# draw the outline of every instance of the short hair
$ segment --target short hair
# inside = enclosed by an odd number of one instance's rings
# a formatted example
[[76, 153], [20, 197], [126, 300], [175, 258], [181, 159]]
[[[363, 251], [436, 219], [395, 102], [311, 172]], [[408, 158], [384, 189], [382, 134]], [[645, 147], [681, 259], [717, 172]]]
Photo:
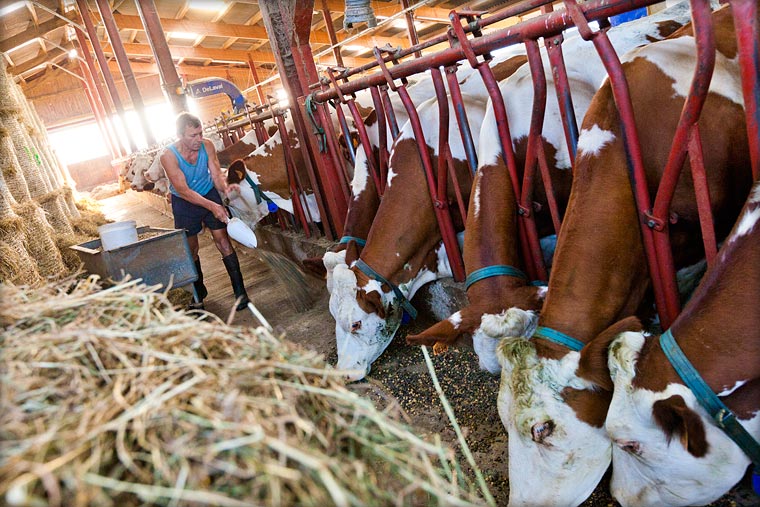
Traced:
[[176, 131], [177, 135], [181, 137], [184, 133], [185, 129], [189, 127], [193, 128], [197, 128], [202, 125], [200, 119], [196, 116], [188, 112], [180, 112], [176, 119]]

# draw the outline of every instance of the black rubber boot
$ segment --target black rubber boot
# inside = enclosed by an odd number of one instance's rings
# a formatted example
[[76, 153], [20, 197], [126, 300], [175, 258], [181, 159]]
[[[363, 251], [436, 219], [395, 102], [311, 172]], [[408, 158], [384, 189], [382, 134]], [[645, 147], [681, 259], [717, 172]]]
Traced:
[[203, 301], [208, 294], [207, 288], [205, 286], [203, 282], [203, 273], [201, 267], [200, 259], [195, 260], [195, 265], [198, 276], [197, 280], [193, 284], [198, 298], [198, 302], [193, 301], [189, 306], [190, 309], [203, 309], [204, 307]]
[[222, 258], [224, 264], [230, 278], [236, 300], [241, 299], [235, 310], [240, 311], [247, 307], [249, 300], [242, 275], [238, 258], [236, 252], [232, 252], [234, 253]]

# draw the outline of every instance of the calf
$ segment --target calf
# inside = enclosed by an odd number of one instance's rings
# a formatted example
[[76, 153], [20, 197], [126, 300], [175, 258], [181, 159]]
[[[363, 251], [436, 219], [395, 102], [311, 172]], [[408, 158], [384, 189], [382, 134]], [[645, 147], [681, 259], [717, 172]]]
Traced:
[[[715, 501], [743, 477], [750, 460], [743, 450], [716, 424], [716, 414], [708, 412], [673, 367], [663, 351], [672, 347], [664, 337], [651, 337], [641, 332], [629, 332], [618, 336], [609, 349], [609, 369], [615, 386], [605, 425], [607, 431], [614, 444], [612, 448], [613, 473], [611, 484], [612, 493], [623, 506], [661, 506], [702, 505]], [[714, 266], [710, 268], [697, 290], [667, 333], [708, 386], [733, 413], [756, 442], [760, 437], [760, 278], [760, 181], [755, 186], [736, 225], [724, 245]]]
[[[597, 336], [610, 336], [640, 326], [628, 319], [605, 331], [613, 323], [636, 312], [642, 303], [649, 282], [636, 209], [627, 171], [626, 152], [621, 136], [621, 126], [609, 83], [605, 83], [595, 96], [584, 119], [578, 146], [572, 192], [559, 238], [547, 294], [538, 323], [532, 314], [513, 308], [500, 318], [522, 321], [522, 332], [507, 335], [497, 347], [502, 368], [498, 410], [509, 437], [511, 505], [577, 505], [589, 495], [611, 462], [612, 444], [603, 427], [611, 392], [603, 388], [610, 379], [597, 365], [607, 361], [597, 347], [583, 347]], [[718, 52], [716, 66], [700, 124], [717, 237], [724, 238], [738, 214], [751, 183], [742, 96], [731, 12], [726, 7], [713, 14]], [[633, 51], [623, 58], [623, 67], [629, 86], [650, 194], [656, 191], [695, 65], [694, 41], [690, 25], [670, 38]], [[680, 219], [670, 227], [676, 266], [683, 266], [699, 255], [697, 207], [690, 172], [686, 167], [677, 187], [671, 209]]]

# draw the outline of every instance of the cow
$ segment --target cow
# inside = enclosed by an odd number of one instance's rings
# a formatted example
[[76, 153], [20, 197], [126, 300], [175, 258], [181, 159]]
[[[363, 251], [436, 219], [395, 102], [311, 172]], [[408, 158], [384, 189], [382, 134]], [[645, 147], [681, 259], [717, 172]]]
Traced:
[[[402, 320], [400, 293], [407, 302], [418, 289], [428, 282], [451, 274], [447, 256], [443, 247], [411, 123], [407, 122], [392, 147], [386, 189], [360, 258], [356, 242], [349, 242], [345, 255], [346, 260], [358, 259], [349, 265], [341, 262], [337, 254], [329, 257], [328, 289], [331, 288], [330, 311], [336, 321], [336, 337], [338, 352], [338, 367], [349, 371], [348, 378], [354, 381], [363, 378], [368, 372], [372, 363], [389, 344]], [[486, 103], [487, 93], [479, 77], [469, 78], [474, 70], [464, 68], [463, 77], [457, 76], [462, 88], [462, 96], [475, 143], [478, 138]], [[449, 114], [449, 145], [456, 177], [463, 192], [465, 201], [469, 198], [471, 176], [454, 114]], [[417, 111], [434, 167], [438, 158], [438, 106], [436, 97], [419, 104]], [[521, 48], [506, 48], [492, 62], [496, 78], [508, 76], [527, 60]], [[369, 278], [357, 264], [371, 266], [376, 273], [398, 287], [397, 292], [387, 283], [381, 284]], [[454, 212], [456, 229], [463, 230], [463, 218]], [[449, 191], [449, 203], [455, 209], [454, 193]], [[449, 110], [453, 110], [451, 99], [447, 96]], [[371, 186], [366, 177], [362, 183]], [[447, 187], [452, 190], [452, 180]]]
[[[408, 344], [434, 345], [434, 352], [441, 352], [453, 344], [464, 343], [471, 336], [482, 369], [495, 373], [501, 371], [494, 352], [497, 341], [492, 338], [493, 333], [512, 332], [503, 325], [522, 327], [521, 318], [512, 323], [490, 317], [513, 307], [534, 311], [540, 310], [546, 293], [545, 285], [528, 280], [519, 254], [520, 246], [517, 237], [517, 202], [501, 151], [493, 108], [489, 107], [481, 134], [478, 172], [475, 179], [466, 229], [463, 254], [468, 277], [496, 265], [503, 266], [502, 275], [487, 277], [468, 283], [467, 293], [469, 304], [446, 319], [417, 335], [408, 335]], [[594, 94], [603, 83], [606, 72], [591, 43], [576, 35], [562, 45], [576, 119], [583, 118]], [[560, 211], [564, 211], [570, 191], [571, 179], [571, 158], [566, 145], [556, 95], [552, 94], [547, 99], [542, 139], [552, 180], [553, 190]], [[533, 91], [530, 69], [525, 65], [500, 85], [518, 161], [518, 176], [522, 179]], [[687, 3], [682, 3], [652, 16], [614, 27], [607, 32], [613, 45], [621, 53], [652, 40], [662, 40], [688, 21], [689, 11]], [[534, 213], [539, 235], [551, 239], [552, 223], [543, 185], [539, 180], [533, 200], [541, 206]], [[554, 90], [554, 79], [548, 60], [544, 54], [544, 67], [548, 90]]]
[[[259, 145], [258, 138], [256, 134], [256, 130], [252, 129], [241, 138], [229, 146], [218, 150], [217, 154], [221, 167], [226, 168], [235, 160], [244, 158], [252, 153]], [[269, 138], [277, 132], [277, 127], [273, 119], [269, 118], [263, 122]]]
[[[760, 183], [757, 182], [734, 229], [725, 242], [714, 265], [709, 269], [699, 287], [664, 337], [631, 331], [618, 336], [609, 347], [608, 366], [614, 387], [612, 399], [605, 422], [605, 428], [613, 443], [611, 492], [623, 506], [662, 506], [703, 505], [715, 501], [743, 477], [751, 458], [716, 424], [716, 413], [705, 409], [694, 391], [687, 386], [668, 360], [664, 350], [671, 351], [673, 339], [702, 379], [756, 441], [760, 439], [760, 308], [757, 303], [760, 297]], [[605, 344], [598, 343], [595, 347], [605, 349]]]
[[[508, 322], [513, 329], [501, 339], [496, 350], [502, 370], [497, 408], [509, 436], [510, 505], [578, 505], [592, 492], [611, 461], [612, 443], [603, 426], [611, 396], [605, 353], [587, 344], [595, 338], [601, 342], [623, 332], [641, 330], [635, 319], [623, 319], [635, 314], [645, 300], [649, 279], [639, 227], [641, 222], [632, 195], [620, 122], [610, 85], [607, 81], [594, 97], [582, 124], [575, 164], [575, 174], [566, 216], [560, 231], [547, 293], [540, 317], [515, 307], [492, 319]], [[708, 178], [717, 238], [726, 237], [752, 184], [736, 46], [730, 9], [725, 6], [713, 15], [717, 43], [716, 66], [700, 122]], [[689, 24], [668, 39], [630, 51], [622, 59], [633, 105], [649, 193], [655, 194], [696, 63], [693, 31]], [[671, 210], [679, 219], [669, 227], [676, 267], [685, 266], [701, 255], [697, 209], [688, 162], [674, 193]]]

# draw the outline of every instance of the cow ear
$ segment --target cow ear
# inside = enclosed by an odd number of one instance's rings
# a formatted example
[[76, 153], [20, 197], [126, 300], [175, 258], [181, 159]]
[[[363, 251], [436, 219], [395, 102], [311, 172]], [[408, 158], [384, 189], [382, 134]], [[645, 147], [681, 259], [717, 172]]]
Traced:
[[688, 452], [697, 458], [702, 457], [707, 453], [708, 449], [703, 421], [700, 416], [688, 407], [680, 395], [674, 395], [669, 398], [655, 402], [652, 409], [654, 420], [666, 435], [668, 442], [677, 434], [681, 443]]
[[630, 331], [641, 331], [643, 328], [638, 318], [634, 317], [629, 317], [617, 322], [606, 329], [590, 342], [581, 350], [579, 364], [577, 371], [577, 375], [582, 378], [587, 380], [608, 391], [612, 391], [613, 386], [608, 367], [608, 348], [610, 344], [619, 334]]
[[229, 184], [236, 183], [240, 183], [244, 179], [245, 175], [245, 162], [241, 159], [237, 159], [231, 163], [228, 169], [227, 182]]
[[359, 246], [355, 240], [352, 239], [347, 242], [345, 250], [346, 250], [345, 261], [349, 266], [356, 260], [358, 259], [360, 255]]
[[455, 343], [462, 333], [452, 325], [452, 323], [447, 319], [439, 322], [420, 333], [416, 335], [408, 335], [406, 341], [408, 345], [425, 345], [430, 346], [440, 344], [438, 347], [445, 348]]
[[368, 313], [375, 313], [382, 319], [386, 319], [386, 314], [381, 295], [376, 291], [365, 292], [364, 290], [359, 290], [357, 293], [357, 302], [364, 311]]

